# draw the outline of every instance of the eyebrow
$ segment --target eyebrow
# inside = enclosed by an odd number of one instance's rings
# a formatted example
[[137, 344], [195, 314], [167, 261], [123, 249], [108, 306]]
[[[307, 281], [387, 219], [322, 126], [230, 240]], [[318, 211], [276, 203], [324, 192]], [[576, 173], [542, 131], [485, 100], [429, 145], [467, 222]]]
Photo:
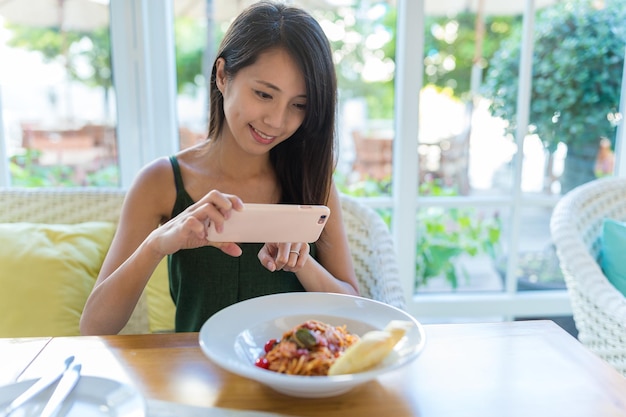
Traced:
[[[258, 83], [263, 85], [266, 86], [266, 87], [278, 92], [282, 92], [282, 90], [277, 86], [269, 82], [261, 80], [256, 80]], [[295, 97], [299, 98], [303, 98], [305, 99], [307, 98], [306, 94], [301, 94]]]

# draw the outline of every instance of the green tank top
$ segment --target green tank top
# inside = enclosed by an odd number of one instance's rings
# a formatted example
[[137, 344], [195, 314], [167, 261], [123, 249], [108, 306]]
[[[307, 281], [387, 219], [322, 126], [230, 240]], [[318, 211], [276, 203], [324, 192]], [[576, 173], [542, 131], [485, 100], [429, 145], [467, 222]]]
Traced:
[[[218, 311], [237, 302], [268, 294], [305, 291], [294, 273], [285, 271], [270, 272], [258, 261], [257, 254], [264, 244], [260, 243], [240, 243], [243, 252], [240, 257], [232, 257], [213, 247], [204, 247], [187, 250], [181, 250], [168, 256], [168, 262], [170, 282], [170, 291], [176, 307], [175, 328], [177, 332], [198, 332], [206, 320]], [[172, 218], [194, 203], [184, 187], [177, 159], [173, 155], [170, 159], [173, 169], [177, 193]], [[315, 247], [311, 244], [311, 255], [315, 256]]]

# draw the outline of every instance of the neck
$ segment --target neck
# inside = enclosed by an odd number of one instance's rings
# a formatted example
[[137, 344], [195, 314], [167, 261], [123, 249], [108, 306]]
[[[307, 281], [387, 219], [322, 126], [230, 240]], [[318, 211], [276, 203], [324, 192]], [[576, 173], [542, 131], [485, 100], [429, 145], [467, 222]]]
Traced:
[[214, 163], [219, 172], [224, 178], [242, 180], [266, 175], [271, 172], [273, 172], [268, 153], [261, 155], [252, 155], [243, 151], [231, 141], [226, 140], [223, 138], [215, 142], [211, 142], [208, 151], [210, 158]]

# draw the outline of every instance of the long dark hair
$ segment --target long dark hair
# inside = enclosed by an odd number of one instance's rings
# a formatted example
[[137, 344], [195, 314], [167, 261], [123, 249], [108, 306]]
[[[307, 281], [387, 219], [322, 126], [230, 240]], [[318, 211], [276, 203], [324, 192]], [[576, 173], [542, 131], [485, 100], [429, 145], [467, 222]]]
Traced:
[[[281, 189], [281, 202], [297, 204], [326, 204], [329, 194], [335, 162], [335, 123], [337, 83], [330, 45], [321, 27], [313, 17], [302, 9], [284, 4], [264, 1], [253, 4], [243, 11], [230, 26], [218, 50], [217, 57], [225, 59], [225, 71], [228, 77], [232, 77], [242, 68], [254, 64], [260, 54], [271, 48], [284, 48], [298, 64], [304, 76], [307, 96], [306, 113], [302, 124], [295, 133], [270, 151], [270, 159], [275, 169]], [[216, 85], [216, 67], [214, 64], [210, 82], [210, 117], [208, 137], [214, 141], [223, 129], [225, 120], [222, 96]]]

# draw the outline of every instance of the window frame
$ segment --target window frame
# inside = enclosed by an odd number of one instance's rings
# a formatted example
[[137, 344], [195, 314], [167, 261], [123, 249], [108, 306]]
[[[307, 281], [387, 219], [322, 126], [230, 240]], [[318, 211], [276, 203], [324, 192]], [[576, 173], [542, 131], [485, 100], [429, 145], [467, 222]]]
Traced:
[[179, 148], [177, 115], [176, 108], [176, 73], [174, 48], [173, 5], [171, 0], [110, 0], [111, 48], [116, 96], [118, 144], [121, 189], [128, 189], [142, 167], [157, 158], [177, 152]]

